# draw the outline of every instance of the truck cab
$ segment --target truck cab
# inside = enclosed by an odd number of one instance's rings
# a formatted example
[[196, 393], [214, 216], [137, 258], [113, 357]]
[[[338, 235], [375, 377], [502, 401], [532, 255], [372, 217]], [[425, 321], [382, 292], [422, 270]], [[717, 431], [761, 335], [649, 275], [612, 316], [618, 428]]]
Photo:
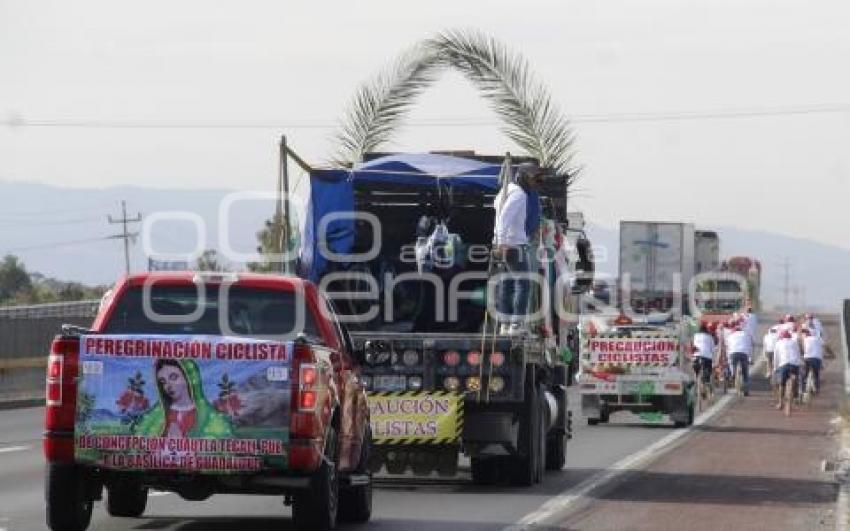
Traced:
[[45, 435], [47, 523], [51, 529], [86, 529], [91, 518], [93, 502], [107, 492], [105, 507], [112, 516], [137, 517], [144, 513], [149, 489], [173, 491], [187, 500], [203, 500], [216, 493], [280, 495], [293, 506], [293, 516], [300, 529], [332, 529], [339, 520], [367, 521], [371, 513], [371, 478], [367, 468], [371, 436], [358, 354], [326, 297], [312, 283], [298, 278], [255, 274], [172, 272], [131, 275], [121, 280], [104, 299], [91, 328], [65, 327], [52, 343], [47, 372]]

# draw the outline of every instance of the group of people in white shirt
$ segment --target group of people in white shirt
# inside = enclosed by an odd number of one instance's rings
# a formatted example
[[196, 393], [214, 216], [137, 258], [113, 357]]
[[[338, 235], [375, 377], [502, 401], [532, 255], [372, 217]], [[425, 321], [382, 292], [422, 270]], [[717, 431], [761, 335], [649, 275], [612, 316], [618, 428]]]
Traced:
[[758, 319], [752, 308], [748, 308], [746, 313], [735, 317], [728, 322], [722, 325], [703, 323], [693, 339], [694, 361], [694, 370], [706, 383], [710, 382], [710, 377], [720, 342], [724, 345], [731, 372], [740, 367], [743, 380], [743, 390], [746, 397], [749, 393], [749, 366], [752, 362], [753, 352], [755, 343], [754, 339], [758, 325]]
[[[824, 329], [821, 321], [811, 314], [806, 314], [801, 320], [789, 314], [769, 329], [762, 339], [764, 353], [768, 363], [767, 377], [772, 377], [772, 384], [783, 389], [793, 374], [799, 384], [794, 393], [803, 390], [808, 376], [812, 372], [815, 394], [820, 388], [820, 374], [823, 367], [824, 352], [827, 348]], [[753, 354], [758, 323], [756, 316], [749, 307], [745, 314], [735, 316], [726, 323], [703, 323], [693, 338], [694, 370], [706, 383], [710, 382], [710, 377], [722, 343], [731, 375], [740, 367], [743, 380], [743, 389], [746, 397], [749, 393], [749, 367], [753, 362]], [[783, 393], [779, 393], [777, 408], [782, 409]]]
[[[768, 330], [763, 339], [763, 345], [770, 372], [774, 376], [773, 383], [783, 390], [792, 374], [796, 377], [799, 384], [794, 393], [804, 390], [810, 371], [813, 375], [814, 393], [820, 390], [820, 373], [823, 366], [824, 352], [826, 348], [824, 330], [821, 321], [811, 314], [806, 314], [801, 322], [789, 314]], [[777, 408], [781, 409], [783, 405], [784, 393], [779, 393]]]

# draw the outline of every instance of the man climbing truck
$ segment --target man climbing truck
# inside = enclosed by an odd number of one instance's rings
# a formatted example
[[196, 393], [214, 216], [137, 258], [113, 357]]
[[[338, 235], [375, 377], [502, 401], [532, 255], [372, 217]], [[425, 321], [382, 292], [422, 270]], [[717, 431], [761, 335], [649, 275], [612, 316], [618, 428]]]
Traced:
[[[392, 474], [455, 475], [460, 453], [470, 456], [473, 481], [482, 484], [495, 483], [503, 473], [515, 484], [530, 485], [542, 480], [543, 470], [563, 468], [570, 425], [566, 390], [573, 367], [562, 358], [568, 339], [553, 310], [555, 298], [572, 296], [556, 289], [580, 267], [590, 272], [586, 240], [578, 262], [565, 248], [565, 177], [549, 177], [539, 190], [542, 212], [534, 244], [530, 244], [529, 320], [519, 329], [502, 332], [498, 315], [485, 311], [498, 293], [499, 263], [493, 258], [494, 198], [502, 187], [500, 175], [510, 175], [516, 168], [496, 158], [422, 154], [381, 156], [350, 168], [322, 170], [309, 168], [310, 192], [299, 262], [299, 274], [320, 284], [332, 299], [351, 332], [355, 347], [366, 351], [362, 380], [367, 386], [373, 433], [372, 467]], [[593, 284], [585, 278], [574, 289]]]

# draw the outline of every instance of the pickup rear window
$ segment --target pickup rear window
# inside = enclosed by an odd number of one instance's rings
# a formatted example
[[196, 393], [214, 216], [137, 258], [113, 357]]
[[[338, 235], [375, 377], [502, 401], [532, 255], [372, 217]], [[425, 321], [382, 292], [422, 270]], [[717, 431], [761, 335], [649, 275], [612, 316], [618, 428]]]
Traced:
[[[302, 332], [308, 336], [319, 337], [319, 332], [314, 317], [302, 298], [291, 292], [245, 287], [231, 286], [224, 297], [217, 286], [208, 286], [204, 297], [200, 297], [196, 286], [173, 286], [153, 285], [150, 290], [149, 312], [145, 312], [142, 287], [133, 287], [124, 292], [105, 326], [104, 333], [145, 334], [190, 334], [268, 336], [296, 334]], [[296, 329], [296, 304], [300, 301], [301, 326]], [[197, 318], [189, 318], [197, 313]]]

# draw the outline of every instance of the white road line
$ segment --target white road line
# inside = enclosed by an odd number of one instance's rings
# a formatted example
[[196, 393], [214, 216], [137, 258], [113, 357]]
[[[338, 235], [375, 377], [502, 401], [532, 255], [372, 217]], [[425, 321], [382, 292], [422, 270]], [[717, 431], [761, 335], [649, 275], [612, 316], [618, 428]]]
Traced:
[[[600, 473], [550, 499], [533, 512], [527, 514], [514, 524], [503, 528], [503, 531], [517, 531], [537, 528], [541, 526], [558, 524], [558, 518], [562, 518], [573, 505], [582, 500], [592, 491], [626, 472], [637, 469], [671, 449], [672, 445], [683, 437], [690, 434], [693, 426], [703, 425], [726, 407], [735, 396], [737, 396], [733, 393], [725, 396], [696, 418], [691, 428], [678, 429], [647, 447], [618, 461]], [[751, 367], [750, 375], [757, 374], [762, 369], [764, 360], [761, 360]]]
[[23, 451], [27, 450], [31, 448], [30, 446], [12, 446], [10, 447], [0, 448], [0, 454], [7, 453], [22, 451]]

